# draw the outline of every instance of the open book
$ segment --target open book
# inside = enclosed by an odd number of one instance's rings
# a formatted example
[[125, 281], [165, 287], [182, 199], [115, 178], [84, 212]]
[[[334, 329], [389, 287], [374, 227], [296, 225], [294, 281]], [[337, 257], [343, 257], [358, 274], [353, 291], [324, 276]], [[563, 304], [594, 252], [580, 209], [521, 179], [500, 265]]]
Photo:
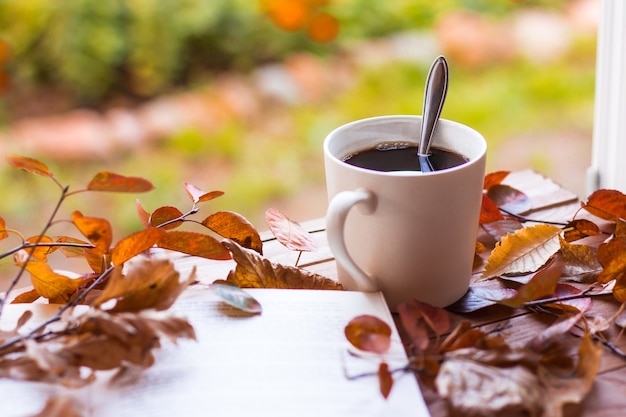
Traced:
[[[187, 316], [196, 330], [198, 341], [184, 340], [176, 346], [164, 341], [163, 347], [156, 351], [156, 362], [152, 367], [117, 379], [111, 384], [112, 375], [104, 373], [92, 384], [77, 391], [45, 384], [0, 379], [0, 417], [22, 417], [34, 415], [42, 409], [49, 395], [63, 395], [69, 391], [83, 403], [86, 416], [99, 417], [215, 416], [220, 417], [253, 415], [277, 417], [334, 416], [425, 416], [429, 414], [414, 376], [409, 373], [394, 375], [395, 383], [388, 399], [382, 398], [375, 373], [380, 359], [359, 357], [349, 354], [350, 346], [344, 335], [344, 326], [355, 316], [366, 314], [374, 315], [387, 322], [394, 331], [392, 348], [386, 358], [392, 370], [406, 364], [405, 352], [382, 294], [341, 291], [253, 289], [248, 291], [262, 304], [263, 313], [255, 316], [244, 315], [222, 302], [210, 291], [190, 288], [172, 308], [177, 314]], [[8, 320], [12, 308], [21, 310], [26, 307], [8, 306], [2, 321]], [[53, 306], [39, 305], [40, 312], [53, 312]], [[372, 376], [349, 379], [346, 375], [357, 375], [372, 372]]]

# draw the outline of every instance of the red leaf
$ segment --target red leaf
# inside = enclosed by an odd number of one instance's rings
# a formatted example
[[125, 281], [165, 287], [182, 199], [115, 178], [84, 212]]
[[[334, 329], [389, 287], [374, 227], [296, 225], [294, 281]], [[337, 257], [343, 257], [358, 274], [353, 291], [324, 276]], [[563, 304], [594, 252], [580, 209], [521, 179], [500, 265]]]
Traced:
[[599, 234], [600, 230], [597, 224], [589, 220], [583, 219], [578, 219], [570, 222], [564, 227], [564, 239], [568, 242], [572, 242], [578, 240], [587, 236], [594, 236]]
[[150, 219], [150, 215], [143, 207], [139, 199], [136, 199], [136, 211], [139, 219], [141, 223], [144, 227], [148, 227], [149, 225]]
[[280, 243], [291, 250], [298, 251], [313, 251], [317, 250], [318, 246], [311, 236], [299, 223], [292, 221], [283, 213], [277, 209], [269, 208], [265, 214], [265, 218], [271, 231]]
[[251, 249], [262, 255], [263, 244], [258, 232], [250, 222], [238, 213], [227, 211], [220, 211], [209, 216], [201, 222], [202, 224], [216, 233], [225, 238], [231, 239], [243, 247]]
[[482, 199], [481, 211], [480, 213], [479, 224], [483, 224], [490, 223], [501, 220], [504, 220], [504, 217], [500, 211], [497, 205], [485, 194], [483, 194]]
[[54, 176], [47, 166], [38, 160], [23, 156], [15, 155], [7, 155], [6, 159], [9, 164], [16, 168], [24, 170], [30, 173], [46, 177], [52, 177]]
[[[149, 226], [153, 227], [157, 227], [163, 224], [171, 221], [175, 219], [179, 218], [184, 215], [181, 211], [174, 207], [169, 206], [161, 207], [154, 211], [150, 217]], [[182, 224], [182, 220], [174, 222], [162, 227], [163, 229], [168, 230], [178, 227]]]
[[492, 186], [500, 184], [510, 173], [510, 171], [498, 171], [496, 172], [490, 173], [485, 176], [484, 181], [483, 190], [489, 190]]
[[142, 178], [136, 177], [128, 177], [109, 172], [98, 172], [90, 182], [87, 187], [88, 190], [93, 191], [120, 192], [136, 193], [137, 192], [146, 192], [155, 188], [152, 183]]
[[393, 386], [393, 377], [386, 362], [381, 362], [377, 373], [379, 381], [379, 385], [380, 391], [384, 398], [388, 398], [389, 395]]
[[210, 236], [194, 232], [178, 231], [171, 231], [162, 236], [157, 243], [158, 248], [159, 247], [209, 259], [224, 260], [231, 259], [230, 251], [216, 239]]
[[218, 197], [225, 193], [221, 191], [213, 191], [208, 193], [198, 188], [191, 184], [184, 182], [183, 184], [188, 195], [194, 204], [201, 202], [208, 201]]
[[351, 344], [357, 348], [364, 351], [371, 352], [379, 354], [383, 354], [388, 351], [391, 345], [391, 329], [387, 323], [377, 317], [370, 315], [363, 315], [353, 318], [344, 329], [346, 337]]
[[616, 190], [611, 190], [603, 189], [594, 192], [590, 195], [586, 204], [584, 203], [581, 204], [583, 208], [598, 217], [608, 220], [616, 220], [616, 218], [626, 219], [626, 195]]
[[133, 234], [119, 241], [115, 247], [111, 252], [111, 260], [114, 265], [118, 266], [154, 246], [159, 239], [166, 233], [163, 229], [149, 228]]

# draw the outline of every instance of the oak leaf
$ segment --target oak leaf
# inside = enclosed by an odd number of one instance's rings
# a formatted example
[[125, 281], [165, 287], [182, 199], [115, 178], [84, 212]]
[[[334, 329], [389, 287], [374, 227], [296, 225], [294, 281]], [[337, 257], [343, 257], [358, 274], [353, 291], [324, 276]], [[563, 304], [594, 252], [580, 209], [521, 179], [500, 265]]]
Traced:
[[626, 219], [626, 195], [616, 190], [601, 189], [594, 192], [589, 196], [586, 203], [581, 203], [582, 208], [588, 211], [592, 214], [606, 220], [615, 221], [617, 218]]
[[206, 192], [191, 184], [184, 181], [183, 185], [187, 193], [187, 194], [194, 204], [201, 202], [209, 201], [221, 196], [225, 193], [222, 191], [216, 191]]
[[232, 240], [224, 239], [223, 244], [231, 253], [237, 265], [235, 269], [228, 274], [227, 282], [242, 288], [273, 288], [306, 289], [343, 290], [342, 285], [331, 279], [299, 268], [273, 263], [252, 250], [242, 247]]
[[366, 352], [370, 352], [382, 355], [388, 351], [391, 345], [391, 328], [386, 322], [375, 316], [369, 315], [362, 315], [352, 318], [344, 329], [344, 333], [348, 341], [355, 347]]
[[229, 251], [216, 239], [211, 236], [195, 232], [181, 231], [170, 231], [161, 236], [157, 243], [158, 247], [209, 259], [220, 260], [227, 260], [232, 258]]
[[104, 290], [93, 303], [94, 306], [101, 307], [111, 300], [115, 300], [114, 306], [105, 310], [112, 312], [134, 312], [147, 309], [163, 310], [168, 309], [187, 286], [195, 280], [195, 268], [187, 278], [181, 282], [179, 273], [169, 260], [161, 259], [141, 258], [129, 263], [127, 270], [123, 271], [122, 267], [116, 267], [113, 271]]
[[544, 265], [550, 257], [554, 255], [560, 248], [558, 236], [561, 229], [555, 226], [547, 224], [539, 224], [526, 227], [504, 237], [496, 246], [489, 257], [483, 273], [480, 279], [484, 280], [494, 278], [503, 274], [532, 272]]
[[152, 183], [142, 178], [136, 177], [130, 177], [117, 174], [110, 172], [98, 172], [87, 185], [87, 189], [91, 191], [138, 193], [150, 191], [155, 188]]
[[29, 157], [17, 155], [7, 155], [6, 159], [9, 164], [16, 168], [21, 169], [30, 173], [46, 177], [54, 178], [53, 174], [45, 164], [35, 159]]
[[278, 209], [271, 208], [265, 211], [265, 219], [271, 231], [280, 243], [290, 250], [299, 251], [314, 251], [318, 249], [318, 245], [312, 238], [310, 234], [298, 223], [293, 221]]
[[254, 250], [260, 254], [263, 254], [263, 243], [258, 232], [252, 224], [240, 214], [230, 211], [219, 211], [209, 216], [202, 221], [202, 224], [224, 238], [230, 239], [242, 246]]

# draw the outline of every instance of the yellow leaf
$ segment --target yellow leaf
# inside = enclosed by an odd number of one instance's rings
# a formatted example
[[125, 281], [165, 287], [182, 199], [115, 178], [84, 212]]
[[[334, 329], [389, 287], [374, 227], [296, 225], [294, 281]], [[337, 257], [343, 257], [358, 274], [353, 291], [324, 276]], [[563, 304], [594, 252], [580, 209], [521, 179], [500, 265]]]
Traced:
[[510, 273], [522, 273], [533, 272], [545, 264], [549, 258], [559, 250], [560, 246], [558, 237], [561, 229], [555, 226], [546, 224], [539, 224], [518, 230], [503, 237], [492, 251], [480, 280], [486, 280]]
[[67, 302], [79, 286], [82, 280], [78, 279], [73, 279], [57, 273], [52, 270], [48, 264], [36, 261], [27, 262], [26, 269], [31, 275], [31, 280], [34, 288], [40, 296], [53, 300]]
[[30, 173], [46, 177], [53, 177], [53, 174], [45, 164], [35, 159], [24, 156], [16, 155], [7, 155], [6, 159], [9, 164], [16, 168], [24, 170]]
[[226, 248], [231, 251], [233, 258], [237, 264], [235, 269], [228, 274], [227, 282], [238, 286], [242, 288], [276, 288], [309, 289], [340, 290], [344, 288], [340, 284], [333, 280], [295, 267], [274, 264], [254, 251], [242, 247], [233, 241], [226, 239], [223, 243]]
[[149, 309], [163, 310], [169, 308], [188, 285], [195, 280], [195, 268], [186, 280], [180, 282], [180, 275], [169, 260], [144, 258], [128, 264], [128, 272], [124, 274], [121, 267], [116, 267], [111, 276], [104, 290], [93, 303], [96, 306], [100, 306], [110, 300], [116, 300], [115, 305], [106, 311], [119, 312], [131, 312]]

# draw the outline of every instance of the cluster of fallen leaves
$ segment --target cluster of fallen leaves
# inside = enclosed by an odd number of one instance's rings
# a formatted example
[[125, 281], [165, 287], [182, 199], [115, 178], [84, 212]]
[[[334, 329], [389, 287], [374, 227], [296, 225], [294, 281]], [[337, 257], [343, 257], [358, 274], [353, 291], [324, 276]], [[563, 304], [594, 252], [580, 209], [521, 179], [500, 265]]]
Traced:
[[[474, 275], [469, 291], [463, 299], [446, 309], [436, 308], [415, 300], [399, 305], [400, 322], [408, 340], [409, 364], [401, 369], [390, 369], [385, 359], [391, 333], [384, 322], [372, 316], [356, 317], [346, 328], [346, 338], [358, 349], [381, 356], [378, 374], [381, 393], [386, 397], [392, 389], [394, 372], [413, 370], [418, 373], [425, 386], [430, 386], [447, 402], [453, 415], [473, 416], [502, 415], [560, 416], [566, 404], [582, 402], [592, 386], [599, 368], [602, 344], [609, 346], [612, 352], [626, 360], [626, 355], [607, 337], [618, 327], [617, 338], [626, 324], [623, 312], [626, 299], [626, 194], [612, 190], [599, 190], [590, 195], [567, 224], [552, 224], [527, 219], [519, 214], [530, 210], [530, 201], [525, 194], [503, 183], [509, 172], [498, 172], [486, 175]], [[523, 345], [508, 343], [502, 331], [487, 331], [473, 326], [452, 313], [467, 313], [498, 304], [557, 317], [552, 324]], [[613, 297], [616, 307], [609, 318], [591, 311], [595, 296]]]
[[[0, 298], [0, 317], [7, 304], [43, 302], [61, 304], [58, 313], [43, 322], [32, 322], [32, 312], [27, 310], [17, 321], [13, 329], [0, 330], [0, 377], [60, 384], [71, 387], [80, 387], [93, 381], [99, 370], [122, 370], [129, 366], [148, 367], [154, 362], [153, 350], [160, 347], [163, 339], [175, 343], [180, 339], [195, 339], [194, 329], [188, 321], [167, 311], [186, 288], [197, 283], [195, 269], [186, 277], [181, 277], [171, 261], [160, 256], [152, 256], [155, 251], [172, 251], [214, 260], [235, 260], [237, 266], [223, 282], [215, 282], [210, 286], [223, 301], [252, 314], [261, 314], [261, 306], [238, 287], [310, 288], [342, 289], [336, 282], [293, 266], [275, 265], [263, 257], [263, 243], [257, 230], [242, 215], [227, 211], [218, 211], [197, 222], [191, 218], [200, 211], [199, 205], [225, 194], [220, 191], [205, 192], [191, 184], [183, 183], [192, 207], [185, 213], [172, 206], [160, 207], [150, 213], [136, 200], [137, 213], [143, 229], [114, 242], [111, 224], [106, 218], [88, 217], [77, 211], [73, 212], [70, 220], [82, 237], [51, 235], [51, 228], [58, 223], [58, 210], [68, 197], [84, 192], [109, 192], [140, 193], [152, 190], [153, 185], [145, 179], [104, 172], [97, 173], [85, 188], [74, 191], [61, 183], [44, 163], [26, 156], [10, 155], [5, 158], [11, 166], [52, 180], [59, 188], [61, 196], [42, 232], [29, 238], [8, 227], [4, 219], [0, 216], [0, 240], [7, 242], [17, 238], [18, 245], [1, 254], [0, 259], [13, 255], [13, 263], [17, 271], [15, 277]], [[267, 221], [277, 240], [292, 250], [307, 251], [316, 249], [316, 243], [301, 227], [277, 210], [269, 209], [266, 214]], [[54, 269], [50, 259], [58, 253], [70, 257], [83, 257], [90, 270], [70, 273]], [[13, 296], [19, 280], [29, 274], [31, 288]], [[70, 409], [52, 401], [45, 409], [61, 408], [61, 415]], [[192, 224], [204, 232], [180, 230], [184, 224]]]

